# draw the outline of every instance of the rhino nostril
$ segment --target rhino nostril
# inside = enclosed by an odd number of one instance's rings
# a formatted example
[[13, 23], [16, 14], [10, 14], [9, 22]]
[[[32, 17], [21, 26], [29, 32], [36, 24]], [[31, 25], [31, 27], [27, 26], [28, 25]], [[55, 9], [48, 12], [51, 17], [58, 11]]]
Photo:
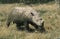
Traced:
[[39, 19], [40, 20], [42, 20], [41, 16]]
[[42, 18], [39, 19], [42, 20]]

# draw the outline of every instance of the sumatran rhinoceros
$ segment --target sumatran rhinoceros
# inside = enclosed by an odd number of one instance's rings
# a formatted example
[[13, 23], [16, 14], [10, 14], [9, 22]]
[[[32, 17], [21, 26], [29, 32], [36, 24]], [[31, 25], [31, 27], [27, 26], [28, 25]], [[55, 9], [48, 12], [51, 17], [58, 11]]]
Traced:
[[[12, 10], [9, 14], [7, 20], [7, 24], [8, 28], [9, 26], [12, 21], [14, 25], [15, 22], [18, 28], [21, 27], [20, 28], [22, 27], [23, 24], [27, 30], [31, 30], [29, 28], [29, 24], [33, 25], [37, 31], [38, 30], [43, 31], [44, 29], [44, 20], [40, 17], [38, 12], [32, 8], [30, 7], [16, 7], [13, 9]], [[18, 26], [19, 26], [20, 27], [18, 27]]]

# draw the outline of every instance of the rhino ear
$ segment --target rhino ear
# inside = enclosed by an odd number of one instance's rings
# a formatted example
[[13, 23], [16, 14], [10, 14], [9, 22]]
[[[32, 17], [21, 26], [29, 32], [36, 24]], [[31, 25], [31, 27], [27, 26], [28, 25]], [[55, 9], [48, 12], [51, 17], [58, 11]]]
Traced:
[[34, 15], [31, 11], [31, 15], [34, 16]]

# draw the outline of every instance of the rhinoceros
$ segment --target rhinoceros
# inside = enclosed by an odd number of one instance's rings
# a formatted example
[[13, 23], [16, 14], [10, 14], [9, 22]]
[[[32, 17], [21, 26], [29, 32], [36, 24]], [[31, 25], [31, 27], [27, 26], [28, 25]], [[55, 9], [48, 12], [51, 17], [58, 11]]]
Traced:
[[[23, 26], [21, 25], [24, 25], [27, 30], [30, 30], [29, 25], [30, 24], [34, 26], [36, 30], [41, 30], [39, 31], [44, 30], [44, 20], [40, 17], [38, 12], [34, 9], [31, 7], [14, 7], [9, 14], [7, 20], [7, 24], [8, 28], [9, 26], [12, 21], [14, 25], [14, 22], [16, 24], [18, 28]], [[19, 26], [19, 27], [18, 27], [18, 26]]]

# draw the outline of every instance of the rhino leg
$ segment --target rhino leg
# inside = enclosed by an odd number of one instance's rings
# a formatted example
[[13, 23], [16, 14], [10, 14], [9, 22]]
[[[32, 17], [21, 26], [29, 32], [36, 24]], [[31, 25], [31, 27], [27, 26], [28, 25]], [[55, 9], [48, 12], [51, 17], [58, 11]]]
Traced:
[[29, 24], [33, 25], [37, 30], [39, 28], [35, 25], [36, 24], [30, 21], [28, 21], [26, 25], [26, 29], [30, 32], [34, 32], [35, 30], [30, 28], [29, 25]]
[[29, 23], [26, 23], [26, 30], [29, 32], [34, 32], [35, 30], [30, 28], [29, 25]]
[[16, 23], [16, 26], [18, 30], [24, 30], [25, 25], [24, 27], [23, 25], [25, 24], [21, 23]]
[[6, 23], [9, 28], [9, 26], [12, 20], [7, 20], [7, 23]]
[[40, 27], [39, 25], [39, 30], [40, 32], [44, 32], [45, 30], [44, 25], [44, 21]]
[[29, 31], [29, 23], [27, 22], [23, 25], [25, 25], [25, 29]]
[[35, 27], [37, 31], [38, 27], [39, 26], [34, 23], [34, 22], [30, 21], [29, 23]]
[[7, 19], [7, 23], [6, 23], [9, 28], [10, 23], [13, 21], [13, 17], [9, 15], [8, 15]]
[[9, 27], [10, 23], [11, 22], [7, 22], [7, 26]]

